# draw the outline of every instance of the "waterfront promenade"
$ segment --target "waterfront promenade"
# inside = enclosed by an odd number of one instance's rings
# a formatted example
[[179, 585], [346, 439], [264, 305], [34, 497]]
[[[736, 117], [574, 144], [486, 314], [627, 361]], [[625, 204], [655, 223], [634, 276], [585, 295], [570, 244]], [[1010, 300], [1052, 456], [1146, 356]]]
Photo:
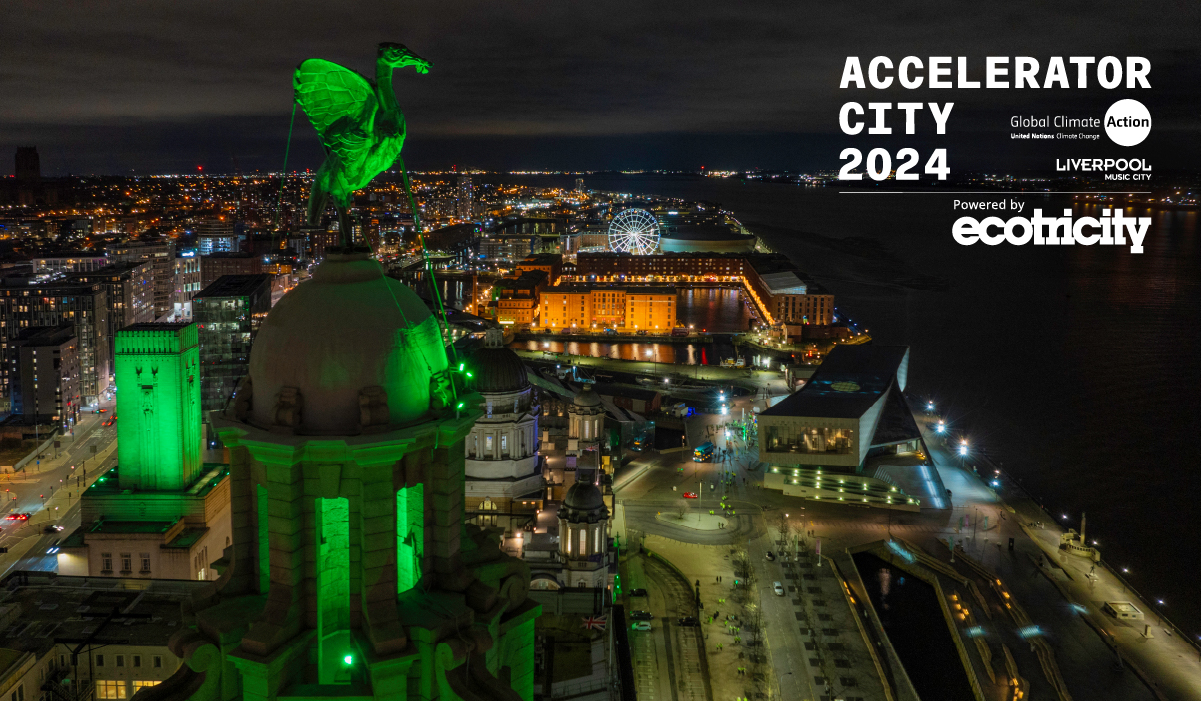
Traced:
[[[651, 454], [622, 469], [617, 476], [619, 534], [624, 538], [648, 536], [689, 580], [699, 580], [706, 611], [731, 595], [729, 585], [713, 581], [713, 566], [728, 568], [731, 552], [746, 551], [755, 563], [766, 617], [765, 652], [771, 661], [772, 687], [777, 698], [815, 699], [824, 694], [812, 682], [820, 673], [805, 669], [816, 641], [805, 636], [793, 614], [804, 614], [807, 600], [799, 587], [784, 598], [771, 594], [773, 580], [794, 584], [782, 563], [765, 561], [779, 517], [786, 513], [811, 554], [817, 537], [829, 555], [891, 538], [906, 542], [982, 587], [995, 614], [984, 626], [986, 645], [992, 649], [997, 685], [984, 678], [986, 697], [1001, 699], [1009, 676], [1001, 651], [1004, 643], [1012, 652], [1016, 673], [1029, 682], [1030, 698], [1056, 698], [1060, 689], [1076, 699], [1201, 699], [1201, 655], [1109, 573], [1098, 567], [1095, 579], [1087, 577], [1090, 561], [1058, 552], [1060, 528], [1004, 478], [996, 491], [970, 469], [979, 459], [961, 464], [929, 429], [926, 416], [918, 416], [941, 478], [954, 497], [951, 507], [904, 514], [803, 500], [761, 488], [762, 472], [746, 468], [757, 463], [757, 452], [735, 440], [718, 443], [735, 451], [727, 466], [737, 478], [732, 486], [718, 490], [737, 506], [737, 515], [725, 530], [702, 531], [673, 524], [662, 516], [676, 509], [683, 492], [705, 483], [704, 503], [688, 503], [689, 512], [707, 513], [717, 499], [709, 489], [721, 466], [689, 463], [687, 454]], [[729, 644], [720, 651], [711, 643], [704, 648], [714, 697], [751, 688], [730, 663]], [[1141, 626], [1117, 621], [1100, 610], [1104, 601], [1127, 600], [1148, 611], [1153, 637], [1144, 639]], [[987, 590], [992, 579], [1000, 580], [1036, 630], [1007, 614], [996, 592]], [[688, 420], [691, 445], [704, 441], [705, 427], [729, 418], [704, 413]], [[876, 675], [866, 656], [850, 675], [869, 688]], [[763, 402], [754, 393], [731, 402], [732, 416]], [[741, 373], [746, 384], [777, 382], [776, 373]], [[639, 569], [640, 581], [656, 586], [653, 570]], [[966, 626], [957, 631], [969, 648], [975, 649]], [[953, 541], [960, 556], [951, 564], [947, 541]], [[848, 630], [843, 644], [856, 642], [859, 631]], [[1045, 554], [1053, 566], [1040, 568], [1037, 564]], [[716, 373], [738, 373], [724, 368], [711, 368]], [[1040, 649], [1054, 653], [1049, 664]], [[813, 596], [830, 604], [830, 594]], [[659, 686], [659, 696], [670, 690]]]

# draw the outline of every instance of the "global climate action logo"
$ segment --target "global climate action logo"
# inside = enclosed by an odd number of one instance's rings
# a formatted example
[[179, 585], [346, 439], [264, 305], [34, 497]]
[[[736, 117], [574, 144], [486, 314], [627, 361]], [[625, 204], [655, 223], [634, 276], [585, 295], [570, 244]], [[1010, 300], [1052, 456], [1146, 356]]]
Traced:
[[1139, 101], [1132, 99], [1123, 99], [1116, 102], [1107, 110], [1104, 120], [1104, 126], [1107, 136], [1115, 143], [1122, 146], [1133, 146], [1142, 142], [1149, 134], [1151, 126], [1151, 117], [1146, 107]]

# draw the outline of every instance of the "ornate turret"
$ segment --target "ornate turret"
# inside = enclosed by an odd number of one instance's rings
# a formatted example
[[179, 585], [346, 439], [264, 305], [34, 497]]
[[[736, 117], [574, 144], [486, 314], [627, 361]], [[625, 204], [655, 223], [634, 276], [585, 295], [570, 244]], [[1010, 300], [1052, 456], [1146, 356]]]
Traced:
[[180, 634], [174, 644], [187, 662], [172, 679], [138, 698], [216, 701], [238, 695], [247, 700], [326, 698], [332, 695], [397, 699], [531, 699], [533, 688], [533, 622], [540, 608], [528, 598], [529, 567], [499, 550], [495, 538], [464, 522], [464, 440], [479, 416], [480, 397], [450, 384], [446, 355], [434, 318], [411, 290], [384, 276], [378, 263], [361, 254], [333, 254], [268, 314], [252, 350], [250, 373], [227, 410], [212, 415], [213, 426], [229, 449], [234, 528], [218, 582], [194, 607], [195, 629]]

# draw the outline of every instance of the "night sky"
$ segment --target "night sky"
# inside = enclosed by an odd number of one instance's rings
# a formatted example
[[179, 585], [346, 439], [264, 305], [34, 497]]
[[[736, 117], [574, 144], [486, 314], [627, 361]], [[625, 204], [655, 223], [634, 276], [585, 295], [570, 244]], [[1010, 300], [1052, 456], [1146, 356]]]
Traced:
[[[567, 169], [646, 168], [836, 168], [842, 146], [949, 146], [959, 168], [1045, 168], [1050, 150], [1012, 149], [1007, 118], [1014, 114], [1100, 116], [1115, 99], [1134, 96], [1149, 107], [1156, 127], [1136, 155], [1154, 158], [1157, 170], [1194, 167], [1201, 154], [1201, 4], [1186, 0], [1159, 2], [854, 3], [632, 2], [201, 2], [10, 2], [0, 5], [0, 173], [12, 173], [11, 152], [19, 145], [38, 145], [45, 173], [144, 173], [278, 169], [282, 163], [291, 106], [291, 72], [303, 58], [323, 57], [371, 76], [377, 41], [403, 42], [435, 64], [427, 76], [401, 70], [394, 84], [410, 129], [405, 154], [412, 168]], [[1071, 56], [1142, 55], [1152, 60], [1151, 90], [838, 90], [844, 57], [967, 55], [979, 75], [987, 55]], [[949, 135], [936, 142], [928, 122], [917, 137], [871, 141], [838, 132], [838, 107], [845, 101], [956, 101]], [[322, 160], [312, 128], [298, 113], [292, 166], [313, 168]], [[1104, 144], [1077, 155], [1100, 156], [1118, 152]]]

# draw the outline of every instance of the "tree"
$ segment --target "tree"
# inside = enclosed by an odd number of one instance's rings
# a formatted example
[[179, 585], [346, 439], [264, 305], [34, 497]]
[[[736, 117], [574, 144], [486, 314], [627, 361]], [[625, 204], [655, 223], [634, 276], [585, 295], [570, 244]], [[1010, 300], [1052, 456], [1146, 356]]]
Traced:
[[792, 531], [792, 523], [785, 513], [781, 512], [777, 516], [775, 524], [779, 534], [778, 542], [780, 550], [783, 551], [787, 547]]
[[745, 631], [745, 635], [753, 646], [757, 646], [761, 639], [764, 632], [763, 628], [764, 624], [762, 607], [757, 603], [752, 602], [746, 605], [741, 628]]

